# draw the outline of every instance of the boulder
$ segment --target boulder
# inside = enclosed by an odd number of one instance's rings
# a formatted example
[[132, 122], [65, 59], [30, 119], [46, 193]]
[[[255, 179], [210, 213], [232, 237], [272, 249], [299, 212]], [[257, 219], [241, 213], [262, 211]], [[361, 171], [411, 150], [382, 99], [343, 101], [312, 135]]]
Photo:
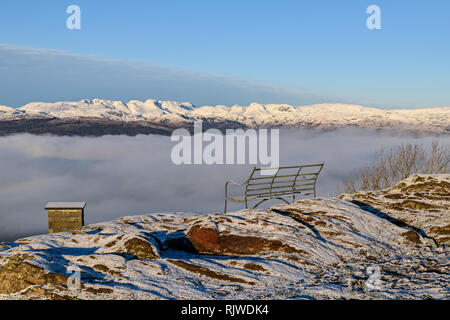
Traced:
[[100, 239], [96, 242], [101, 246], [96, 251], [97, 253], [106, 254], [128, 254], [133, 256], [138, 259], [158, 259], [159, 257], [160, 244], [158, 240], [147, 234], [145, 232], [137, 234], [126, 234], [121, 232], [119, 233], [112, 233], [112, 235], [98, 236]]
[[[223, 220], [215, 215], [211, 215], [212, 221], [205, 221], [204, 217], [199, 219], [200, 221], [192, 224], [187, 233], [187, 238], [198, 253], [203, 254], [238, 256], [253, 255], [263, 252], [272, 251], [290, 253], [306, 253], [303, 250], [296, 248], [281, 240], [283, 237], [283, 232], [278, 236], [280, 239], [271, 239], [264, 234], [250, 231], [250, 228], [264, 230], [262, 223], [257, 219], [250, 217], [245, 221], [234, 222], [231, 219]], [[223, 230], [221, 232], [218, 226], [219, 222]], [[226, 228], [231, 225], [234, 229]], [[289, 227], [282, 231], [289, 231]], [[239, 230], [235, 228], [241, 226]]]
[[125, 252], [129, 254], [133, 255], [138, 259], [156, 259], [160, 256], [157, 254], [157, 250], [155, 250], [155, 246], [150, 243], [149, 241], [142, 238], [136, 237], [132, 237], [134, 238], [129, 239], [124, 242]]
[[46, 285], [53, 285], [67, 287], [67, 281], [68, 277], [62, 274], [50, 273], [45, 272], [43, 269], [30, 263], [33, 257], [26, 255], [21, 255], [17, 254], [6, 259], [6, 263], [0, 268], [0, 294], [7, 294], [16, 293], [35, 285], [43, 286]]
[[[428, 240], [432, 239], [438, 244], [450, 245], [450, 174], [422, 175], [416, 174], [398, 183], [394, 187], [382, 190], [359, 192], [350, 195], [346, 194], [340, 196], [340, 199], [348, 200], [358, 204], [365, 209], [381, 215], [385, 214], [390, 220], [398, 225], [402, 225], [409, 228]], [[410, 231], [405, 237], [412, 242], [420, 243], [417, 235]]]

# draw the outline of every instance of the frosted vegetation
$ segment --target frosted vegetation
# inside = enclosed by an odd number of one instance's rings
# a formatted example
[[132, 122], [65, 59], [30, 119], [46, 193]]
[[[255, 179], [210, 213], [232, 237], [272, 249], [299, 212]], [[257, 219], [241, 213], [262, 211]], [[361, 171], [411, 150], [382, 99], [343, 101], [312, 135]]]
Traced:
[[404, 143], [398, 146], [387, 149], [383, 148], [376, 152], [373, 163], [365, 167], [355, 174], [343, 182], [345, 192], [352, 193], [359, 191], [379, 190], [390, 187], [402, 180], [414, 174], [431, 174], [450, 173], [450, 145], [445, 143], [441, 144], [437, 141], [433, 141], [431, 146], [424, 146], [423, 143]]

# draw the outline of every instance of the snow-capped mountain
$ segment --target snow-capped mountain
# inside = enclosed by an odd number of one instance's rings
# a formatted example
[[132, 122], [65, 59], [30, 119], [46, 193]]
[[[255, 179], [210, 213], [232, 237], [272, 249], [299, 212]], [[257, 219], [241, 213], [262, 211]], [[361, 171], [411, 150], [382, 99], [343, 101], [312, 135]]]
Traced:
[[0, 120], [3, 125], [5, 121], [14, 120], [30, 120], [34, 119], [43, 120], [64, 120], [75, 119], [79, 120], [87, 119], [91, 122], [96, 120], [132, 123], [138, 125], [148, 122], [155, 124], [169, 124], [174, 128], [196, 120], [207, 120], [217, 124], [233, 123], [245, 127], [298, 127], [331, 129], [350, 126], [379, 129], [393, 129], [441, 134], [450, 132], [450, 107], [404, 110], [383, 110], [356, 105], [340, 104], [322, 104], [303, 106], [294, 106], [283, 104], [265, 104], [253, 103], [248, 106], [241, 106], [237, 105], [230, 107], [221, 105], [196, 107], [189, 102], [160, 101], [150, 99], [144, 102], [135, 100], [127, 102], [96, 99], [90, 100], [86, 99], [78, 102], [31, 103], [16, 109], [0, 105]]
[[143, 120], [153, 120], [162, 118], [166, 118], [176, 120], [194, 108], [192, 104], [188, 103], [181, 103], [169, 101], [164, 101], [148, 100], [144, 102], [132, 100], [127, 103], [119, 101], [114, 101], [97, 99], [91, 100], [86, 99], [78, 102], [65, 102], [45, 103], [33, 102], [16, 109], [5, 107], [0, 107], [0, 112], [3, 112], [3, 119], [10, 117], [32, 117], [81, 118], [85, 117], [124, 121]]

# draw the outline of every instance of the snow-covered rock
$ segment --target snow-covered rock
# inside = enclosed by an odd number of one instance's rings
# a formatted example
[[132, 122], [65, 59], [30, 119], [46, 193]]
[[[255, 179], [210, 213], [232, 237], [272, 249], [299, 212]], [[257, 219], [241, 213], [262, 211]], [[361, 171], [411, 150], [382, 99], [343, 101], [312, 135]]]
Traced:
[[437, 174], [435, 175], [414, 175], [409, 178], [402, 181], [391, 188], [379, 191], [359, 192], [352, 195], [341, 195], [340, 198], [350, 200], [360, 205], [366, 209], [378, 214], [387, 214], [395, 224], [397, 219], [397, 224], [404, 224], [412, 227], [420, 233], [432, 238], [438, 243], [443, 244], [450, 245], [450, 176], [449, 174]]
[[[333, 198], [304, 199], [292, 204], [277, 205], [265, 210], [244, 210], [225, 214], [159, 213], [119, 218], [113, 221], [86, 226], [74, 232], [35, 236], [0, 245], [0, 299], [294, 299], [423, 299], [427, 298], [448, 299], [450, 253], [442, 237], [430, 244], [430, 239], [449, 230], [441, 227], [448, 222], [450, 202], [448, 187], [450, 175], [430, 176], [420, 175], [404, 180], [392, 189]], [[73, 290], [67, 285], [73, 270], [80, 269], [81, 281], [79, 289]], [[409, 210], [412, 196], [416, 202], [427, 203]], [[432, 233], [435, 226], [440, 227], [439, 232]]]

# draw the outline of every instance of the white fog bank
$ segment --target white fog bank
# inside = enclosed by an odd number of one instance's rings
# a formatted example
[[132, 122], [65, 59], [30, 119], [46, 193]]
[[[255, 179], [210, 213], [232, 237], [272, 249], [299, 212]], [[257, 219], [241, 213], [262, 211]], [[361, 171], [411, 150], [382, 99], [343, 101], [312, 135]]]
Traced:
[[[48, 232], [47, 217], [43, 206], [50, 201], [84, 201], [88, 202], [85, 220], [87, 224], [109, 220], [127, 215], [138, 215], [153, 212], [171, 212], [182, 211], [206, 213], [223, 211], [224, 185], [226, 180], [242, 181], [247, 178], [253, 165], [174, 165], [170, 157], [172, 148], [176, 143], [170, 141], [170, 137], [158, 136], [107, 136], [98, 138], [34, 136], [25, 134], [0, 138], [0, 241], [10, 241], [21, 237]], [[382, 147], [388, 148], [406, 142], [422, 142], [429, 145], [433, 140], [449, 143], [450, 137], [415, 137], [404, 135], [394, 135], [367, 130], [353, 129], [344, 129], [336, 131], [320, 132], [300, 130], [281, 130], [280, 135], [280, 165], [302, 164], [326, 162], [319, 179], [317, 189], [319, 196], [336, 195], [341, 180], [372, 161], [376, 150]], [[242, 208], [237, 204], [231, 206], [230, 210]]]

